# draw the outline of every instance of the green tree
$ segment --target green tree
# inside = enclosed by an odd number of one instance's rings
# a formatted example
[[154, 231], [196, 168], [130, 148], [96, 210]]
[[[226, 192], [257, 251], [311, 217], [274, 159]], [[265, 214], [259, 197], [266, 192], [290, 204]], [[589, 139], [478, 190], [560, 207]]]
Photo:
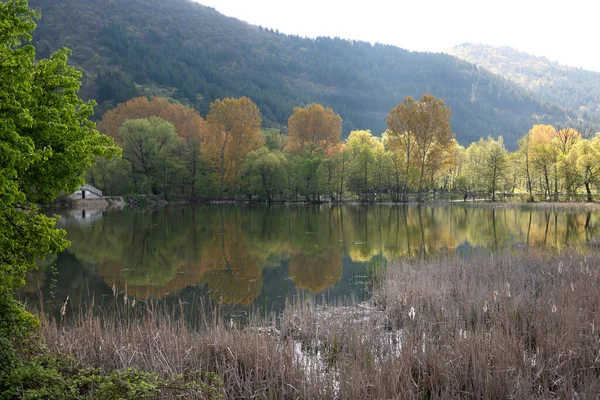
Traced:
[[72, 193], [82, 182], [80, 176], [85, 168], [93, 164], [96, 157], [116, 155], [118, 151], [108, 137], [99, 135], [89, 118], [93, 115], [93, 102], [83, 102], [78, 96], [81, 74], [67, 63], [69, 49], [61, 49], [46, 59], [35, 61], [35, 48], [22, 42], [31, 41], [31, 33], [35, 27], [34, 19], [39, 16], [29, 8], [26, 0], [8, 0], [0, 3], [0, 391], [4, 390], [4, 374], [18, 362], [11, 344], [26, 339], [36, 320], [14, 298], [15, 291], [23, 285], [27, 271], [35, 269], [35, 259], [44, 259], [48, 254], [59, 252], [67, 246], [63, 231], [55, 229], [55, 218], [48, 217], [39, 212], [35, 202], [50, 202], [62, 192]]
[[158, 194], [162, 191], [166, 196], [168, 192], [168, 187], [174, 178], [175, 171], [179, 166], [179, 160], [176, 156], [179, 149], [180, 141], [172, 124], [158, 117], [153, 117], [146, 119], [128, 120], [120, 127], [119, 136], [123, 145], [123, 158], [128, 161], [131, 167], [135, 190], [139, 192], [151, 190], [153, 194]]
[[564, 180], [564, 186], [569, 197], [573, 196], [575, 193], [575, 188], [577, 173], [576, 166], [568, 162], [567, 161], [568, 155], [576, 143], [581, 140], [581, 136], [579, 132], [571, 128], [563, 128], [558, 131], [556, 136], [553, 141], [553, 145], [558, 149], [557, 163], [555, 165], [555, 172], [557, 176], [560, 175]]
[[287, 160], [283, 154], [279, 151], [270, 152], [267, 148], [263, 147], [247, 154], [243, 175], [246, 179], [248, 186], [248, 194], [258, 194], [270, 202], [274, 193], [283, 186], [285, 179], [284, 169], [286, 168]]
[[271, 151], [278, 150], [283, 151], [286, 145], [288, 140], [288, 136], [281, 133], [279, 129], [271, 128], [267, 128], [262, 130], [262, 136], [264, 143], [265, 147]]
[[593, 201], [591, 189], [592, 184], [599, 182], [600, 176], [600, 138], [598, 135], [589, 140], [581, 140], [577, 142], [569, 153], [567, 158], [567, 162], [572, 165], [575, 165], [579, 176], [579, 182], [585, 186], [588, 203]]
[[507, 171], [507, 161], [508, 153], [504, 146], [503, 137], [501, 136], [496, 140], [490, 137], [484, 142], [485, 146], [485, 153], [483, 177], [486, 189], [491, 193], [491, 200], [495, 202], [495, 196], [502, 179], [504, 178]]
[[346, 145], [342, 145], [337, 152], [324, 159], [318, 168], [317, 175], [318, 173], [319, 191], [321, 193], [327, 193], [327, 195], [331, 201], [342, 201], [342, 197], [349, 169], [350, 160], [350, 156]]
[[375, 161], [375, 154], [379, 147], [384, 148], [377, 138], [373, 137], [370, 131], [366, 130], [352, 131], [347, 140], [347, 149], [350, 154], [352, 160], [348, 177], [351, 190], [354, 190], [359, 197], [363, 193], [367, 193], [372, 186], [372, 177]]
[[530, 142], [530, 159], [532, 165], [542, 177], [544, 184], [544, 190], [547, 197], [550, 197], [551, 189], [550, 176], [553, 169], [555, 174], [555, 193], [558, 193], [556, 166], [559, 149], [552, 143], [557, 140], [557, 133], [555, 128], [549, 125], [534, 125], [528, 134]]
[[531, 131], [519, 139], [518, 144], [519, 146], [517, 152], [518, 156], [518, 163], [521, 167], [522, 172], [526, 180], [526, 188], [529, 194], [529, 201], [532, 202], [534, 201], [533, 193], [532, 170], [533, 172], [532, 161], [532, 155]]
[[128, 161], [121, 158], [114, 158], [108, 159], [103, 157], [99, 157], [93, 166], [89, 167], [85, 172], [84, 177], [85, 181], [91, 184], [101, 190], [105, 196], [114, 196], [130, 194], [134, 192], [133, 180], [131, 173], [131, 166]]
[[465, 170], [465, 176], [469, 184], [471, 189], [476, 189], [483, 190], [489, 193], [493, 202], [495, 199], [495, 195], [507, 171], [507, 165], [508, 153], [505, 148], [502, 136], [496, 140], [489, 136], [487, 140], [481, 139], [477, 142], [470, 145], [465, 152], [465, 156], [467, 163]]

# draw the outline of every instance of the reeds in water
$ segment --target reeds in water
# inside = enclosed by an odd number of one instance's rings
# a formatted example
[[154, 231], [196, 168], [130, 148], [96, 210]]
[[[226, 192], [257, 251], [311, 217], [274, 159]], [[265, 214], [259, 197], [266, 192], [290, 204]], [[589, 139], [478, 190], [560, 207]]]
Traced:
[[137, 303], [136, 308], [147, 307], [137, 318], [112, 318], [108, 314], [86, 313], [71, 325], [44, 320], [42, 332], [48, 347], [54, 351], [70, 354], [86, 365], [100, 368], [106, 372], [133, 366], [167, 377], [196, 370], [214, 372], [221, 377], [223, 398], [309, 399], [322, 398], [357, 399], [380, 398], [595, 398], [600, 392], [600, 333], [598, 329], [600, 304], [600, 254], [581, 255], [573, 251], [541, 258], [530, 254], [439, 258], [435, 260], [391, 263], [370, 302], [351, 306], [326, 307], [302, 300], [288, 305], [282, 315], [262, 317], [254, 314], [244, 327], [205, 315], [193, 329], [178, 316], [185, 313], [186, 303], [177, 304], [174, 310]]

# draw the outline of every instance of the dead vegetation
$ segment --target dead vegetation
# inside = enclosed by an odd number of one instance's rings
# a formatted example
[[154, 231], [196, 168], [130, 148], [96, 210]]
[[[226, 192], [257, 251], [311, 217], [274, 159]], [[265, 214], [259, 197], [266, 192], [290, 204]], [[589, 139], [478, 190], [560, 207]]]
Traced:
[[68, 325], [45, 320], [42, 333], [49, 349], [74, 356], [84, 364], [108, 371], [134, 366], [166, 377], [198, 370], [218, 373], [223, 383], [220, 389], [224, 398], [308, 399], [321, 398], [595, 398], [600, 391], [600, 333], [598, 329], [600, 305], [600, 254], [583, 255], [570, 251], [558, 255], [536, 256], [527, 254], [477, 255], [467, 259], [447, 258], [390, 265], [371, 302], [353, 307], [323, 307], [304, 301], [289, 305], [282, 315], [264, 318], [255, 316], [243, 327], [209, 319], [200, 329], [192, 329], [177, 318], [172, 310], [145, 312], [143, 318], [82, 317]]

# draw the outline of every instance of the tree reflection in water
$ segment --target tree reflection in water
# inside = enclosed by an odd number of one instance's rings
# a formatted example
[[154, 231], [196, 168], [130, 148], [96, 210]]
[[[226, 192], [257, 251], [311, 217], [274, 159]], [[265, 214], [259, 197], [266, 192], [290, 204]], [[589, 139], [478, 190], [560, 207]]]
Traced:
[[[352, 295], [344, 284], [344, 264], [364, 268], [375, 256], [391, 260], [453, 254], [457, 248], [476, 248], [486, 251], [508, 250], [513, 251], [560, 251], [569, 245], [583, 250], [598, 233], [598, 214], [590, 212], [564, 212], [552, 210], [447, 206], [290, 206], [252, 207], [220, 205], [216, 206], [171, 206], [153, 211], [113, 211], [87, 225], [67, 214], [61, 222], [72, 244], [67, 251], [71, 256], [67, 267], [61, 256], [41, 265], [41, 270], [33, 275], [25, 290], [31, 293], [50, 286], [48, 268], [55, 261], [60, 274], [67, 268], [81, 268], [89, 271], [86, 276], [97, 275], [106, 285], [135, 298], [163, 298], [170, 294], [177, 295], [187, 287], [203, 286], [215, 303], [248, 306], [271, 293], [281, 293], [274, 285], [290, 287], [284, 280], [269, 280], [271, 287], [265, 287], [263, 274], [267, 268], [288, 268], [287, 277], [293, 284], [290, 290], [301, 289], [311, 293], [334, 292], [341, 296]], [[60, 292], [68, 293], [70, 289], [65, 287]]]

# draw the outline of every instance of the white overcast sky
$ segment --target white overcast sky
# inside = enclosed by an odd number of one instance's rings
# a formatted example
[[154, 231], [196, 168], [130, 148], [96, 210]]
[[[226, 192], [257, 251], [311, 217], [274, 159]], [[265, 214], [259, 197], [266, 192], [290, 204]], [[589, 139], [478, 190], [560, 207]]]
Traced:
[[367, 1], [317, 0], [290, 1], [278, 0], [194, 0], [202, 4], [213, 7], [221, 13], [258, 25], [278, 30], [283, 33], [310, 37], [325, 36], [391, 44], [410, 50], [440, 52], [464, 42], [481, 43], [497, 46], [507, 46], [569, 65], [600, 72], [600, 30], [598, 26], [600, 1], [596, 0], [438, 0], [371, 0]]

